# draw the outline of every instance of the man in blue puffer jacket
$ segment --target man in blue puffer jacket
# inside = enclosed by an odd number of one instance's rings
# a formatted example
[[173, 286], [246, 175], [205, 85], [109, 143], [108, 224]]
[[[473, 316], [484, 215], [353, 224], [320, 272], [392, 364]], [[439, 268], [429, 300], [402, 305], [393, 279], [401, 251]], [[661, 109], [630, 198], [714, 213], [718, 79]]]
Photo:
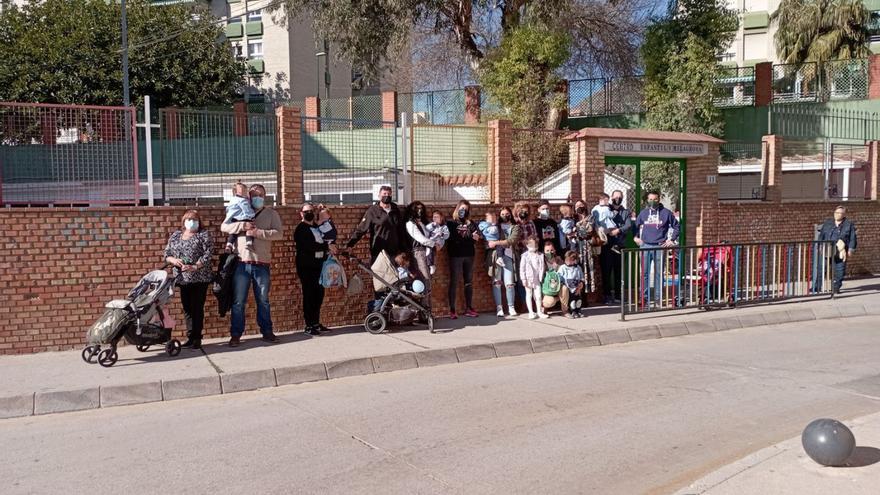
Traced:
[[[650, 290], [653, 285], [653, 300], [656, 306], [659, 307], [663, 284], [662, 274], [664, 273], [666, 252], [659, 248], [674, 247], [679, 235], [679, 224], [672, 211], [665, 208], [660, 202], [660, 196], [658, 192], [652, 191], [647, 194], [647, 207], [641, 211], [636, 220], [636, 231], [634, 240], [644, 252], [641, 256], [642, 260], [642, 284], [644, 296], [643, 304], [647, 307], [652, 299]], [[650, 284], [650, 274], [653, 266], [653, 284]]]

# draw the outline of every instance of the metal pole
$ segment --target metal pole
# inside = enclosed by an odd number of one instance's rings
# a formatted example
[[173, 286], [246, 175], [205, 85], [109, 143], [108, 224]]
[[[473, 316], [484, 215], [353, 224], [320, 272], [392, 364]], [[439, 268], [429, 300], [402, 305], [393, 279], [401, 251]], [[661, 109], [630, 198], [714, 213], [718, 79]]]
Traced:
[[[408, 130], [409, 124], [407, 112], [402, 112], [400, 116], [401, 148], [401, 165], [403, 177], [403, 185], [402, 194], [403, 202], [408, 203], [408, 199], [407, 195], [410, 190], [407, 186], [407, 180], [408, 176], [407, 172], [408, 146]], [[395, 151], [395, 160], [397, 154]], [[395, 171], [397, 168], [395, 165]]]
[[147, 193], [148, 191], [148, 206], [154, 206], [153, 162], [152, 159], [151, 119], [150, 96], [146, 95], [144, 99], [145, 137], [146, 150]]
[[130, 103], [129, 72], [128, 44], [127, 33], [127, 19], [126, 0], [121, 0], [121, 33], [122, 55], [123, 87], [123, 106], [128, 107]]

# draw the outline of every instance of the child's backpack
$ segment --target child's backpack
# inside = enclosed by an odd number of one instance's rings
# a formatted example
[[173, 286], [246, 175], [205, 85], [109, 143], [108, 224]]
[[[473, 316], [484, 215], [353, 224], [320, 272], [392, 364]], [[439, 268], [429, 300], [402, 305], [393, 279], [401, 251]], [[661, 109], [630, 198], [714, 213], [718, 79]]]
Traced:
[[555, 270], [548, 270], [545, 275], [542, 285], [542, 294], [548, 296], [557, 296], [561, 290], [562, 282], [560, 277]]
[[324, 262], [322, 269], [320, 279], [321, 285], [325, 288], [342, 287], [346, 287], [346, 276], [343, 268], [332, 255]]

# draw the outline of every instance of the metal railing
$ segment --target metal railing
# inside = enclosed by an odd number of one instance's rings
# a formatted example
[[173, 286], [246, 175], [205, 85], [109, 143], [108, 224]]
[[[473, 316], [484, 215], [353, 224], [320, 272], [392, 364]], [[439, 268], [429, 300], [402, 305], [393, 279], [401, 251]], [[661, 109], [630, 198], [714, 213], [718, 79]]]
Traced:
[[404, 93], [398, 94], [398, 113], [406, 113], [410, 115], [414, 124], [429, 124], [440, 125], [461, 124], [465, 123], [465, 89], [460, 89]]
[[866, 142], [880, 138], [880, 113], [861, 110], [823, 108], [821, 105], [802, 104], [770, 105], [770, 129], [769, 134], [779, 135], [786, 139], [807, 140], [822, 138], [852, 140]]
[[123, 107], [41, 104], [0, 102], [0, 204], [26, 206], [88, 206], [137, 205], [140, 199], [138, 160], [136, 150], [135, 109]]
[[817, 64], [813, 62], [808, 62], [801, 64], [773, 64], [772, 96], [773, 102], [779, 103], [798, 102], [817, 102], [819, 91], [819, 77]]
[[829, 241], [796, 241], [791, 242], [728, 244], [623, 249], [621, 259], [621, 320], [628, 315], [692, 308], [733, 307], [743, 304], [775, 301], [807, 296], [830, 295], [832, 290], [834, 243]]
[[766, 190], [762, 184], [763, 157], [766, 156], [767, 143], [743, 143], [730, 142], [720, 145], [720, 160], [718, 172], [718, 194], [719, 200], [762, 200], [766, 198]]
[[869, 64], [867, 59], [853, 59], [851, 60], [836, 60], [824, 62], [821, 69], [822, 83], [819, 97], [823, 101], [854, 100], [868, 99]]
[[382, 95], [365, 95], [345, 98], [320, 99], [320, 117], [328, 119], [334, 119], [339, 121], [347, 120], [352, 128], [369, 128], [382, 127]]
[[721, 66], [719, 69], [719, 75], [716, 81], [716, 85], [714, 95], [714, 104], [719, 107], [728, 107], [753, 106], [755, 102], [755, 71], [753, 67], [733, 67]]
[[489, 200], [489, 183], [488, 128], [483, 126], [441, 125], [423, 125], [417, 124], [410, 127], [411, 144], [410, 157], [412, 197], [428, 202], [453, 202], [463, 199], [476, 202], [484, 202]]
[[598, 78], [575, 80], [569, 81], [568, 113], [570, 117], [577, 117], [610, 115], [632, 113], [639, 113], [644, 111], [644, 76], [625, 76], [613, 78]]

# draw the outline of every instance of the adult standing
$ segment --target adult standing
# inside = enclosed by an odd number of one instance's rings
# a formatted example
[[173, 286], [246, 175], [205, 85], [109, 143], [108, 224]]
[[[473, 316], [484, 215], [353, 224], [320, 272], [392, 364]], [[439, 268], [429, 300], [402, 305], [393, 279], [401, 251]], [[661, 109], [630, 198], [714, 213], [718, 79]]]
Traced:
[[197, 210], [187, 210], [181, 218], [182, 229], [174, 231], [170, 236], [164, 252], [165, 261], [173, 266], [180, 295], [187, 332], [187, 338], [182, 347], [197, 349], [201, 348], [204, 323], [204, 308], [208, 286], [213, 280], [211, 264], [213, 249], [213, 242], [209, 233], [204, 229]]
[[623, 193], [619, 190], [614, 190], [611, 195], [610, 207], [611, 213], [610, 219], [615, 226], [607, 232], [607, 243], [601, 247], [600, 262], [602, 277], [602, 286], [606, 305], [615, 303], [620, 295], [615, 289], [620, 287], [621, 275], [621, 250], [625, 247], [626, 237], [632, 230], [633, 224], [630, 216], [630, 212], [623, 204]]
[[413, 267], [417, 273], [416, 277], [424, 283], [425, 289], [423, 301], [428, 308], [431, 304], [431, 276], [427, 250], [435, 247], [435, 242], [429, 239], [426, 227], [429, 221], [426, 207], [421, 201], [414, 201], [408, 205], [405, 211], [405, 228], [411, 240], [412, 260]]
[[323, 265], [330, 254], [335, 254], [337, 247], [324, 239], [318, 226], [316, 209], [314, 205], [308, 202], [303, 204], [300, 213], [301, 221], [294, 230], [295, 254], [295, 263], [297, 274], [301, 284], [303, 314], [305, 322], [305, 334], [316, 336], [329, 330], [320, 323], [321, 308], [324, 298], [324, 288], [320, 282]]
[[[221, 231], [227, 234], [246, 234], [238, 236], [235, 248], [240, 259], [233, 278], [233, 302], [231, 310], [230, 347], [237, 347], [245, 329], [245, 311], [249, 288], [253, 285], [257, 309], [257, 322], [264, 341], [272, 343], [277, 342], [279, 338], [274, 334], [269, 301], [270, 282], [271, 242], [282, 239], [282, 223], [279, 215], [274, 209], [265, 207], [265, 188], [260, 184], [251, 185], [248, 194], [256, 216], [250, 221], [226, 223], [221, 225]], [[249, 248], [246, 244], [247, 237], [253, 237], [253, 245]]]
[[380, 190], [379, 201], [369, 207], [347, 243], [347, 248], [352, 249], [365, 234], [370, 233], [370, 251], [371, 259], [370, 264], [372, 265], [383, 250], [392, 258], [404, 249], [404, 223], [401, 211], [396, 203], [392, 202], [392, 190], [390, 186], [382, 186]]
[[[502, 296], [502, 287], [504, 287], [504, 293], [508, 307], [508, 314], [513, 317], [518, 315], [515, 309], [515, 294], [517, 249], [520, 241], [520, 226], [514, 222], [512, 210], [507, 207], [502, 207], [499, 214], [500, 239], [496, 241], [487, 241], [486, 260], [487, 272], [493, 284], [493, 297], [496, 307], [498, 317], [505, 317]], [[494, 256], [497, 248], [504, 248], [501, 256]]]
[[857, 237], [855, 225], [846, 218], [846, 208], [842, 205], [834, 209], [833, 218], [825, 220], [819, 232], [819, 241], [831, 241], [835, 243], [832, 260], [833, 266], [833, 278], [832, 285], [833, 295], [839, 294], [845, 274], [847, 261], [857, 247]]
[[534, 224], [537, 230], [537, 234], [540, 241], [539, 245], [542, 246], [548, 241], [552, 242], [556, 253], [561, 253], [562, 249], [559, 238], [558, 231], [558, 222], [551, 217], [550, 203], [546, 200], [542, 200], [539, 205], [538, 210], [538, 216], [534, 220]]
[[651, 290], [650, 272], [653, 267], [653, 302], [659, 307], [663, 283], [662, 276], [665, 269], [665, 251], [659, 248], [666, 248], [674, 246], [679, 234], [679, 225], [672, 212], [664, 207], [660, 202], [659, 192], [653, 191], [647, 194], [647, 206], [641, 211], [636, 220], [636, 232], [634, 240], [641, 249], [645, 250], [642, 254], [642, 282], [644, 290], [644, 304], [648, 305], [651, 300]]
[[470, 203], [466, 200], [461, 200], [453, 211], [451, 220], [447, 221], [450, 237], [446, 244], [449, 255], [449, 267], [450, 277], [448, 289], [448, 299], [451, 319], [457, 319], [456, 302], [458, 279], [462, 278], [464, 286], [464, 293], [466, 310], [464, 315], [470, 317], [477, 317], [478, 313], [473, 309], [473, 288], [472, 283], [476, 241], [480, 239], [476, 224], [470, 220]]

